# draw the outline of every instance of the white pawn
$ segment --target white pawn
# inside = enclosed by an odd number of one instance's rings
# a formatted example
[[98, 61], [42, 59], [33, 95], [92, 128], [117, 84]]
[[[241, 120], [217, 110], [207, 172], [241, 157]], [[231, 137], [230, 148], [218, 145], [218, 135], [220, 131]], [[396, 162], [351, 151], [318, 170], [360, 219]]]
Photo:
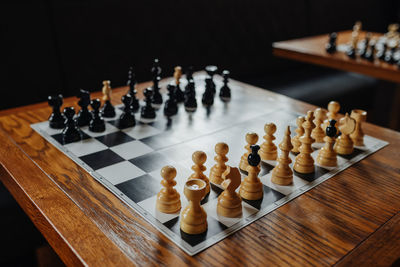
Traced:
[[260, 147], [259, 154], [262, 160], [276, 160], [277, 158], [277, 147], [272, 141], [276, 139], [273, 134], [276, 132], [276, 125], [273, 123], [268, 123], [263, 127], [266, 134], [262, 137], [266, 140], [265, 141]]
[[292, 150], [293, 153], [298, 153], [300, 152], [299, 149], [301, 145], [300, 138], [304, 133], [304, 129], [302, 125], [304, 123], [305, 119], [305, 117], [304, 116], [300, 116], [296, 119], [297, 129], [295, 130], [297, 134], [292, 140], [293, 149]]
[[176, 176], [176, 169], [172, 166], [164, 166], [161, 171], [161, 175], [163, 179], [160, 184], [164, 186], [157, 195], [156, 203], [156, 207], [160, 212], [167, 213], [174, 213], [178, 212], [181, 208], [181, 204], [180, 197], [179, 193], [173, 188], [176, 184], [176, 182], [174, 179]]
[[215, 151], [217, 155], [215, 157], [216, 164], [211, 168], [209, 178], [212, 183], [217, 184], [221, 184], [223, 181], [222, 175], [226, 169], [227, 167], [224, 163], [228, 161], [228, 159], [225, 155], [229, 152], [229, 148], [226, 143], [220, 142], [221, 143], [217, 143], [215, 147]]
[[325, 117], [324, 110], [320, 108], [317, 108], [314, 112], [314, 114], [315, 118], [313, 122], [317, 126], [312, 130], [311, 137], [315, 139], [315, 142], [319, 143], [323, 143], [325, 135], [325, 133], [321, 126], [323, 122], [323, 118]]

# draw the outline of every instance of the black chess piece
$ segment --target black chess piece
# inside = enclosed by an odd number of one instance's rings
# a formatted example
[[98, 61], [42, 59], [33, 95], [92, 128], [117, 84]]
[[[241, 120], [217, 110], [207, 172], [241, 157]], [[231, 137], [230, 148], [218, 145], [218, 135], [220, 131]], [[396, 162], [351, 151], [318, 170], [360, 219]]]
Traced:
[[347, 50], [346, 53], [346, 54], [349, 58], [354, 59], [356, 58], [356, 48], [351, 45], [350, 45]]
[[154, 77], [153, 82], [153, 88], [152, 86], [153, 92], [152, 103], [153, 107], [158, 108], [160, 107], [163, 102], [162, 96], [160, 92], [159, 82], [161, 78], [158, 76], [156, 77]]
[[250, 147], [252, 151], [251, 152], [248, 157], [248, 164], [252, 166], [258, 166], [260, 164], [261, 160], [260, 155], [258, 153], [260, 146], [258, 145], [253, 145]]
[[384, 43], [382, 49], [378, 51], [377, 56], [378, 59], [380, 60], [384, 60], [387, 50], [387, 45], [388, 44]]
[[114, 106], [111, 104], [110, 100], [106, 100], [104, 103], [103, 108], [102, 106], [101, 112], [102, 116], [108, 118], [112, 118], [116, 115]]
[[366, 53], [364, 57], [366, 57], [364, 58], [371, 62], [374, 62], [375, 58], [375, 44], [372, 40], [370, 43], [369, 49]]
[[65, 127], [62, 132], [63, 143], [65, 144], [80, 141], [82, 138], [80, 131], [74, 118], [75, 113], [75, 109], [72, 107], [68, 107], [64, 109], [64, 114], [66, 118], [65, 123]]
[[175, 98], [175, 93], [176, 87], [173, 85], [169, 84], [167, 87], [168, 93], [168, 97], [169, 97], [166, 101], [164, 107], [164, 115], [169, 118], [177, 114], [178, 110], [177, 102]]
[[209, 77], [205, 79], [206, 83], [205, 90], [202, 97], [202, 101], [203, 105], [208, 106], [209, 106], [213, 105], [214, 101], [214, 93], [212, 83], [212, 81], [210, 77]]
[[142, 107], [141, 112], [141, 121], [145, 122], [150, 122], [154, 120], [156, 116], [155, 110], [153, 107], [151, 102], [152, 102], [153, 91], [151, 87], [150, 87], [146, 89], [145, 88], [144, 93], [146, 105]]
[[329, 125], [326, 128], [326, 135], [330, 137], [336, 137], [337, 133], [337, 128], [335, 126], [336, 122], [337, 121], [333, 119], [329, 121]]
[[367, 32], [366, 37], [364, 41], [364, 46], [362, 48], [360, 52], [360, 57], [365, 58], [366, 58], [366, 57], [368, 50], [368, 49], [370, 45], [370, 38], [371, 34]]
[[193, 71], [194, 73], [193, 68], [193, 66], [189, 66], [188, 68], [187, 66], [186, 73], [186, 79], [189, 83], [190, 80], [193, 80]]
[[335, 52], [336, 52], [336, 46], [337, 34], [338, 33], [334, 32], [329, 35], [329, 42], [327, 43], [325, 47], [327, 52], [331, 54]]
[[394, 64], [395, 63], [395, 59], [394, 56], [396, 47], [391, 47], [391, 49], [390, 50], [386, 52], [386, 54], [384, 58], [384, 61], [390, 64]]
[[193, 80], [194, 79], [190, 80], [187, 86], [186, 85], [185, 96], [184, 107], [187, 112], [194, 112], [197, 108], [196, 94], [195, 89], [195, 85]]
[[88, 107], [90, 103], [90, 94], [88, 91], [81, 89], [78, 95], [78, 96], [80, 99], [78, 102], [78, 104], [81, 108], [79, 112], [78, 113], [76, 121], [78, 126], [80, 127], [89, 125], [91, 118], [92, 117], [88, 109]]
[[218, 69], [218, 67], [213, 65], [209, 65], [208, 67], [207, 65], [205, 69], [207, 73], [208, 74], [210, 79], [211, 79], [210, 86], [212, 86], [213, 93], [215, 94], [216, 92], [216, 88], [215, 84], [213, 80], [214, 75], [217, 73]]
[[132, 98], [130, 94], [128, 94], [123, 96], [122, 96], [121, 100], [124, 105], [124, 109], [123, 112], [120, 117], [118, 122], [121, 129], [135, 126], [136, 122], [134, 113], [131, 108]]
[[231, 97], [231, 91], [228, 85], [229, 81], [229, 77], [230, 73], [228, 70], [224, 70], [223, 73], [223, 86], [221, 87], [219, 95], [221, 100], [224, 102], [226, 102], [230, 101]]
[[128, 73], [128, 78], [127, 85], [129, 86], [129, 90], [128, 94], [130, 95], [131, 99], [130, 108], [132, 112], [136, 113], [139, 109], [139, 101], [136, 96], [137, 92], [135, 88], [136, 86], [136, 78], [132, 67], [130, 67]]
[[48, 103], [52, 108], [52, 113], [49, 118], [49, 124], [50, 128], [59, 129], [63, 129], [65, 125], [65, 120], [66, 120], [65, 116], [61, 113], [60, 109], [63, 103], [63, 97], [60, 93], [59, 95], [49, 96], [48, 97]]
[[90, 104], [93, 110], [92, 113], [92, 118], [89, 124], [89, 130], [93, 132], [101, 132], [105, 131], [105, 123], [100, 112], [100, 107], [101, 103], [99, 99], [93, 99]]
[[156, 58], [157, 59], [154, 59], [152, 68], [151, 69], [151, 73], [152, 71], [153, 78], [160, 75], [162, 70], [159, 64], [159, 60]]

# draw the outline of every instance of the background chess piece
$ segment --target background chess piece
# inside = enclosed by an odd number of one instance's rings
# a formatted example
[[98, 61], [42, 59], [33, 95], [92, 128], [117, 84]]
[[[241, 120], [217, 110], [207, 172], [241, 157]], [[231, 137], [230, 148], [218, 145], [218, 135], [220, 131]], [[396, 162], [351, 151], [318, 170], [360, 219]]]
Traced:
[[289, 185], [293, 183], [293, 172], [290, 167], [291, 160], [289, 156], [290, 151], [292, 150], [293, 146], [291, 142], [291, 136], [290, 127], [288, 126], [285, 132], [284, 138], [283, 139], [279, 146], [281, 153], [280, 157], [278, 159], [278, 163], [272, 171], [271, 181], [276, 184], [281, 185]]
[[315, 140], [311, 136], [311, 132], [315, 125], [313, 122], [314, 116], [312, 111], [308, 111], [305, 121], [302, 125], [305, 131], [304, 135], [300, 139], [301, 144], [300, 149], [300, 153], [296, 156], [295, 161], [293, 168], [296, 172], [303, 174], [313, 173], [315, 170], [314, 161], [311, 155], [313, 151], [312, 144]]
[[105, 123], [102, 117], [99, 108], [100, 110], [100, 107], [101, 103], [99, 99], [93, 99], [92, 101], [91, 99], [92, 114], [92, 118], [89, 124], [89, 130], [92, 132], [101, 132], [105, 131]]
[[194, 164], [191, 169], [195, 172], [188, 178], [191, 179], [198, 179], [203, 180], [206, 184], [205, 195], [207, 195], [210, 191], [210, 187], [209, 180], [205, 174], [204, 175], [204, 171], [207, 169], [204, 165], [207, 159], [207, 156], [205, 152], [201, 151], [195, 151], [192, 155], [192, 159], [194, 163]]
[[65, 120], [66, 120], [65, 116], [61, 113], [60, 109], [63, 103], [63, 97], [61, 94], [53, 96], [48, 96], [48, 103], [52, 108], [52, 113], [49, 118], [49, 127], [55, 129], [63, 129], [65, 125]]
[[180, 87], [180, 79], [182, 75], [182, 69], [180, 66], [176, 66], [174, 69], [174, 76], [175, 84], [176, 88], [175, 93], [176, 100], [178, 103], [182, 103], [184, 100], [184, 94]]
[[262, 137], [266, 140], [262, 143], [259, 153], [259, 154], [262, 160], [276, 160], [277, 158], [277, 148], [275, 144], [273, 142], [276, 138], [275, 139], [274, 134], [276, 131], [276, 125], [273, 123], [266, 123], [264, 127], [265, 135]]
[[161, 105], [163, 103], [163, 99], [161, 94], [160, 91], [159, 83], [161, 79], [160, 75], [162, 70], [159, 64], [159, 60], [158, 59], [154, 59], [153, 65], [151, 69], [152, 75], [153, 87], [152, 85], [153, 93], [151, 101], [153, 107], [158, 109]]
[[358, 109], [354, 109], [353, 111], [352, 109], [351, 115], [350, 117], [354, 119], [356, 122], [355, 130], [354, 131], [350, 136], [355, 146], [364, 146], [364, 134], [361, 127], [362, 123], [366, 121], [367, 113], [366, 111]]
[[323, 130], [325, 130], [328, 125], [330, 120], [334, 120], [338, 121], [338, 114], [340, 110], [340, 105], [339, 103], [335, 101], [330, 101], [328, 105], [328, 110], [327, 117], [328, 117], [324, 122]]
[[75, 113], [75, 109], [72, 107], [68, 107], [64, 109], [64, 113], [66, 118], [65, 127], [62, 132], [62, 136], [64, 144], [80, 141], [82, 139], [81, 134], [74, 118]]
[[223, 181], [221, 185], [225, 189], [218, 198], [217, 209], [217, 214], [226, 217], [233, 218], [237, 217], [241, 217], [242, 213], [242, 201], [238, 193], [234, 191], [240, 186], [241, 182], [241, 175], [238, 168], [235, 168], [228, 166], [223, 174]]
[[153, 122], [156, 117], [156, 113], [154, 108], [152, 105], [152, 101], [153, 91], [151, 87], [150, 87], [146, 89], [145, 89], [143, 95], [144, 93], [145, 98], [145, 102], [146, 102], [145, 106], [142, 107], [141, 112], [141, 121], [145, 122], [146, 123]]
[[126, 128], [135, 126], [136, 123], [135, 116], [131, 108], [132, 98], [133, 97], [129, 94], [122, 96], [121, 100], [124, 105], [124, 109], [119, 119], [119, 127], [122, 128]]
[[304, 116], [300, 116], [296, 119], [297, 129], [294, 131], [298, 134], [296, 136], [292, 138], [292, 143], [293, 147], [292, 152], [294, 153], [298, 153], [300, 152], [299, 149], [301, 145], [300, 138], [304, 133], [304, 129], [302, 125], [304, 123], [305, 119], [305, 117]]
[[226, 102], [230, 101], [231, 97], [231, 91], [228, 85], [229, 81], [229, 77], [230, 73], [228, 70], [224, 70], [222, 74], [223, 76], [223, 85], [220, 90], [220, 95], [219, 93], [220, 99], [224, 102]]
[[329, 35], [329, 41], [326, 45], [325, 48], [327, 52], [328, 53], [332, 54], [332, 53], [336, 52], [336, 46], [337, 34], [338, 33], [334, 32]]
[[323, 118], [325, 117], [324, 110], [320, 108], [317, 108], [314, 112], [314, 114], [315, 118], [313, 122], [317, 126], [312, 130], [311, 137], [315, 139], [315, 142], [319, 143], [323, 143], [325, 135], [325, 131], [323, 130], [321, 126], [323, 122]]
[[169, 118], [177, 114], [178, 110], [177, 101], [176, 103], [175, 94], [175, 89], [176, 89], [174, 85], [168, 84], [170, 85], [167, 85], [168, 94], [168, 98], [165, 103], [164, 108], [164, 115]]
[[326, 129], [326, 136], [324, 137], [325, 145], [325, 146], [320, 149], [317, 156], [316, 160], [319, 165], [324, 166], [333, 167], [337, 166], [337, 155], [333, 148], [335, 142], [335, 138], [337, 134], [337, 130], [335, 125], [337, 121], [333, 120], [330, 120], [330, 124]]
[[355, 130], [356, 125], [356, 121], [352, 118], [346, 113], [345, 117], [341, 118], [339, 122], [339, 126], [338, 127], [341, 133], [342, 134], [338, 137], [336, 142], [334, 146], [334, 149], [338, 154], [343, 155], [348, 155], [352, 153], [353, 153], [354, 148], [354, 144], [349, 135]]
[[192, 112], [196, 111], [197, 107], [196, 93], [195, 90], [195, 84], [193, 79], [192, 79], [190, 80], [189, 80], [187, 85], [185, 89], [184, 98], [184, 106], [186, 111], [188, 112]]
[[239, 168], [243, 171], [247, 171], [248, 163], [248, 157], [251, 152], [251, 146], [256, 144], [258, 140], [258, 135], [255, 133], [251, 132], [246, 134], [246, 138], [245, 138], [247, 143], [245, 147], [244, 147], [246, 151], [242, 156], [240, 161]]
[[173, 188], [176, 184], [175, 178], [177, 173], [175, 168], [172, 166], [166, 166], [162, 168], [161, 173], [162, 179], [161, 184], [163, 187], [157, 195], [156, 206], [157, 210], [164, 213], [174, 213], [178, 212], [181, 208], [180, 194]]
[[229, 151], [229, 146], [225, 143], [221, 142], [216, 144], [215, 149], [216, 154], [217, 154], [214, 158], [216, 162], [216, 164], [210, 169], [210, 173], [209, 178], [212, 183], [217, 184], [221, 184], [223, 181], [222, 175], [226, 169], [228, 167], [224, 164], [229, 160], [226, 156], [226, 155]]
[[248, 176], [246, 176], [241, 184], [239, 191], [240, 195], [243, 199], [250, 200], [258, 200], [263, 198], [263, 185], [258, 177], [260, 170], [259, 166], [261, 159], [257, 151], [261, 148], [257, 145], [252, 145], [251, 148], [252, 152], [248, 155], [248, 166], [247, 168]]
[[184, 233], [191, 234], [200, 234], [204, 233], [207, 229], [207, 215], [204, 209], [200, 206], [200, 201], [204, 198], [206, 190], [206, 184], [203, 180], [197, 179], [193, 179], [186, 182], [184, 188], [184, 193], [189, 203], [183, 210], [181, 214], [180, 228]]
[[136, 79], [135, 74], [132, 67], [130, 67], [128, 73], [128, 79], [127, 84], [129, 88], [129, 92], [128, 93], [131, 97], [131, 99], [130, 108], [133, 113], [135, 113], [139, 110], [140, 104], [139, 106], [139, 101], [136, 97], [137, 92], [136, 87]]
[[79, 112], [78, 113], [76, 121], [78, 126], [80, 127], [89, 125], [91, 119], [91, 115], [88, 109], [88, 107], [90, 103], [90, 94], [88, 91], [81, 89], [78, 95], [78, 96], [80, 99], [78, 102], [78, 104], [81, 108]]
[[103, 98], [104, 104], [102, 108], [101, 113], [103, 117], [110, 118], [115, 117], [116, 113], [115, 114], [115, 109], [111, 103], [111, 89], [110, 82], [109, 80], [105, 80], [104, 82], [103, 80], [103, 89], [102, 87]]

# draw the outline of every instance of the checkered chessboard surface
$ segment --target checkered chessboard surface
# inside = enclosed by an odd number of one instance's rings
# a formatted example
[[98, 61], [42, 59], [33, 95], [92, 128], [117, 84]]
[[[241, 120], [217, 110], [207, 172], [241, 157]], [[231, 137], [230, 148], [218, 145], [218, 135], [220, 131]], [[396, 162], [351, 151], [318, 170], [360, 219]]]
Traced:
[[[162, 108], [158, 111], [156, 122], [149, 124], [139, 123], [139, 114], [136, 114], [137, 123], [135, 127], [122, 129], [118, 127], [118, 119], [122, 111], [122, 106], [116, 106], [117, 114], [115, 118], [106, 119], [106, 131], [101, 133], [90, 132], [87, 127], [81, 128], [83, 141], [63, 145], [61, 131], [49, 128], [47, 121], [31, 125], [37, 132], [85, 169], [97, 180], [125, 202], [190, 255], [194, 255], [284, 204], [386, 145], [388, 143], [365, 135], [365, 147], [356, 147], [352, 155], [344, 157], [338, 155], [338, 167], [330, 168], [316, 166], [316, 172], [308, 175], [294, 173], [293, 185], [287, 186], [280, 186], [271, 183], [271, 171], [275, 165], [275, 161], [262, 162], [259, 176], [264, 186], [264, 198], [259, 201], [243, 201], [243, 216], [239, 218], [226, 218], [216, 214], [217, 198], [223, 190], [220, 186], [212, 184], [210, 194], [202, 201], [202, 205], [207, 213], [208, 229], [204, 235], [188, 235], [180, 231], [179, 214], [164, 214], [156, 210], [156, 195], [161, 189], [160, 169], [167, 164], [177, 168], [176, 187], [181, 196], [182, 208], [188, 204], [183, 192], [184, 183], [191, 174], [191, 154], [198, 149], [206, 152], [208, 158], [206, 163], [207, 175], [214, 162], [214, 145], [219, 142], [226, 142], [230, 148], [227, 165], [238, 166], [240, 158], [245, 151], [245, 133], [256, 132], [260, 136], [259, 145], [262, 141], [264, 123], [273, 122], [277, 125], [276, 145], [282, 140], [286, 124], [290, 125], [293, 137], [298, 114], [287, 112], [284, 105], [261, 90], [245, 90], [236, 85], [231, 85], [232, 99], [230, 103], [224, 103], [216, 96], [214, 105], [210, 110], [201, 106], [201, 95], [204, 90], [202, 78], [197, 77], [196, 81], [199, 109], [193, 114], [186, 113], [183, 106], [179, 107], [178, 115], [169, 122], [162, 114]], [[314, 159], [323, 144], [314, 144]], [[221, 86], [221, 80], [217, 80], [217, 89]], [[291, 155], [293, 162], [295, 155]]]

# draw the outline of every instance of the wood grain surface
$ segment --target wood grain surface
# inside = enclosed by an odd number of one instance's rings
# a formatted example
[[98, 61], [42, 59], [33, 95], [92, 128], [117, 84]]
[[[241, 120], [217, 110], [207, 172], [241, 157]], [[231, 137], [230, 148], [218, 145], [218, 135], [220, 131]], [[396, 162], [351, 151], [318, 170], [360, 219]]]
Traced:
[[[400, 241], [388, 233], [400, 231], [396, 220], [400, 209], [400, 133], [366, 123], [363, 128], [366, 134], [388, 141], [388, 146], [264, 217], [193, 257], [186, 254], [112, 194], [75, 163], [31, 129], [30, 124], [47, 120], [51, 110], [45, 103], [0, 113], [0, 142], [1, 180], [65, 263], [71, 266], [81, 265], [104, 266], [118, 265], [125, 266], [131, 265], [146, 266], [156, 265], [193, 266], [227, 266], [278, 265], [282, 266], [311, 265], [325, 266], [339, 263], [346, 264], [361, 261], [375, 251], [379, 251], [381, 257], [370, 260], [388, 265], [400, 256], [400, 250], [386, 250], [392, 256], [384, 261], [380, 259], [386, 254], [385, 247], [400, 247]], [[265, 90], [264, 92], [287, 105], [288, 110], [304, 113], [316, 107]], [[114, 91], [114, 104], [120, 103], [119, 99], [128, 88], [121, 88]], [[232, 80], [230, 85], [244, 87], [248, 90], [260, 90], [252, 86]], [[72, 105], [76, 107], [77, 98], [65, 99], [65, 106]], [[380, 247], [373, 246], [373, 240], [379, 240]]]
[[[374, 63], [358, 57], [355, 59], [350, 59], [344, 52], [337, 52], [333, 54], [330, 54], [325, 51], [325, 44], [328, 42], [329, 38], [328, 34], [303, 38], [273, 43], [273, 54], [276, 56], [295, 60], [324, 66], [346, 71], [355, 72], [384, 80], [393, 82], [400, 83], [400, 70], [396, 65], [392, 65], [376, 59]], [[337, 45], [348, 43], [351, 38], [351, 31], [338, 32]], [[365, 37], [365, 32], [360, 32], [360, 41]], [[373, 33], [374, 38], [379, 36], [382, 34], [377, 33]]]

